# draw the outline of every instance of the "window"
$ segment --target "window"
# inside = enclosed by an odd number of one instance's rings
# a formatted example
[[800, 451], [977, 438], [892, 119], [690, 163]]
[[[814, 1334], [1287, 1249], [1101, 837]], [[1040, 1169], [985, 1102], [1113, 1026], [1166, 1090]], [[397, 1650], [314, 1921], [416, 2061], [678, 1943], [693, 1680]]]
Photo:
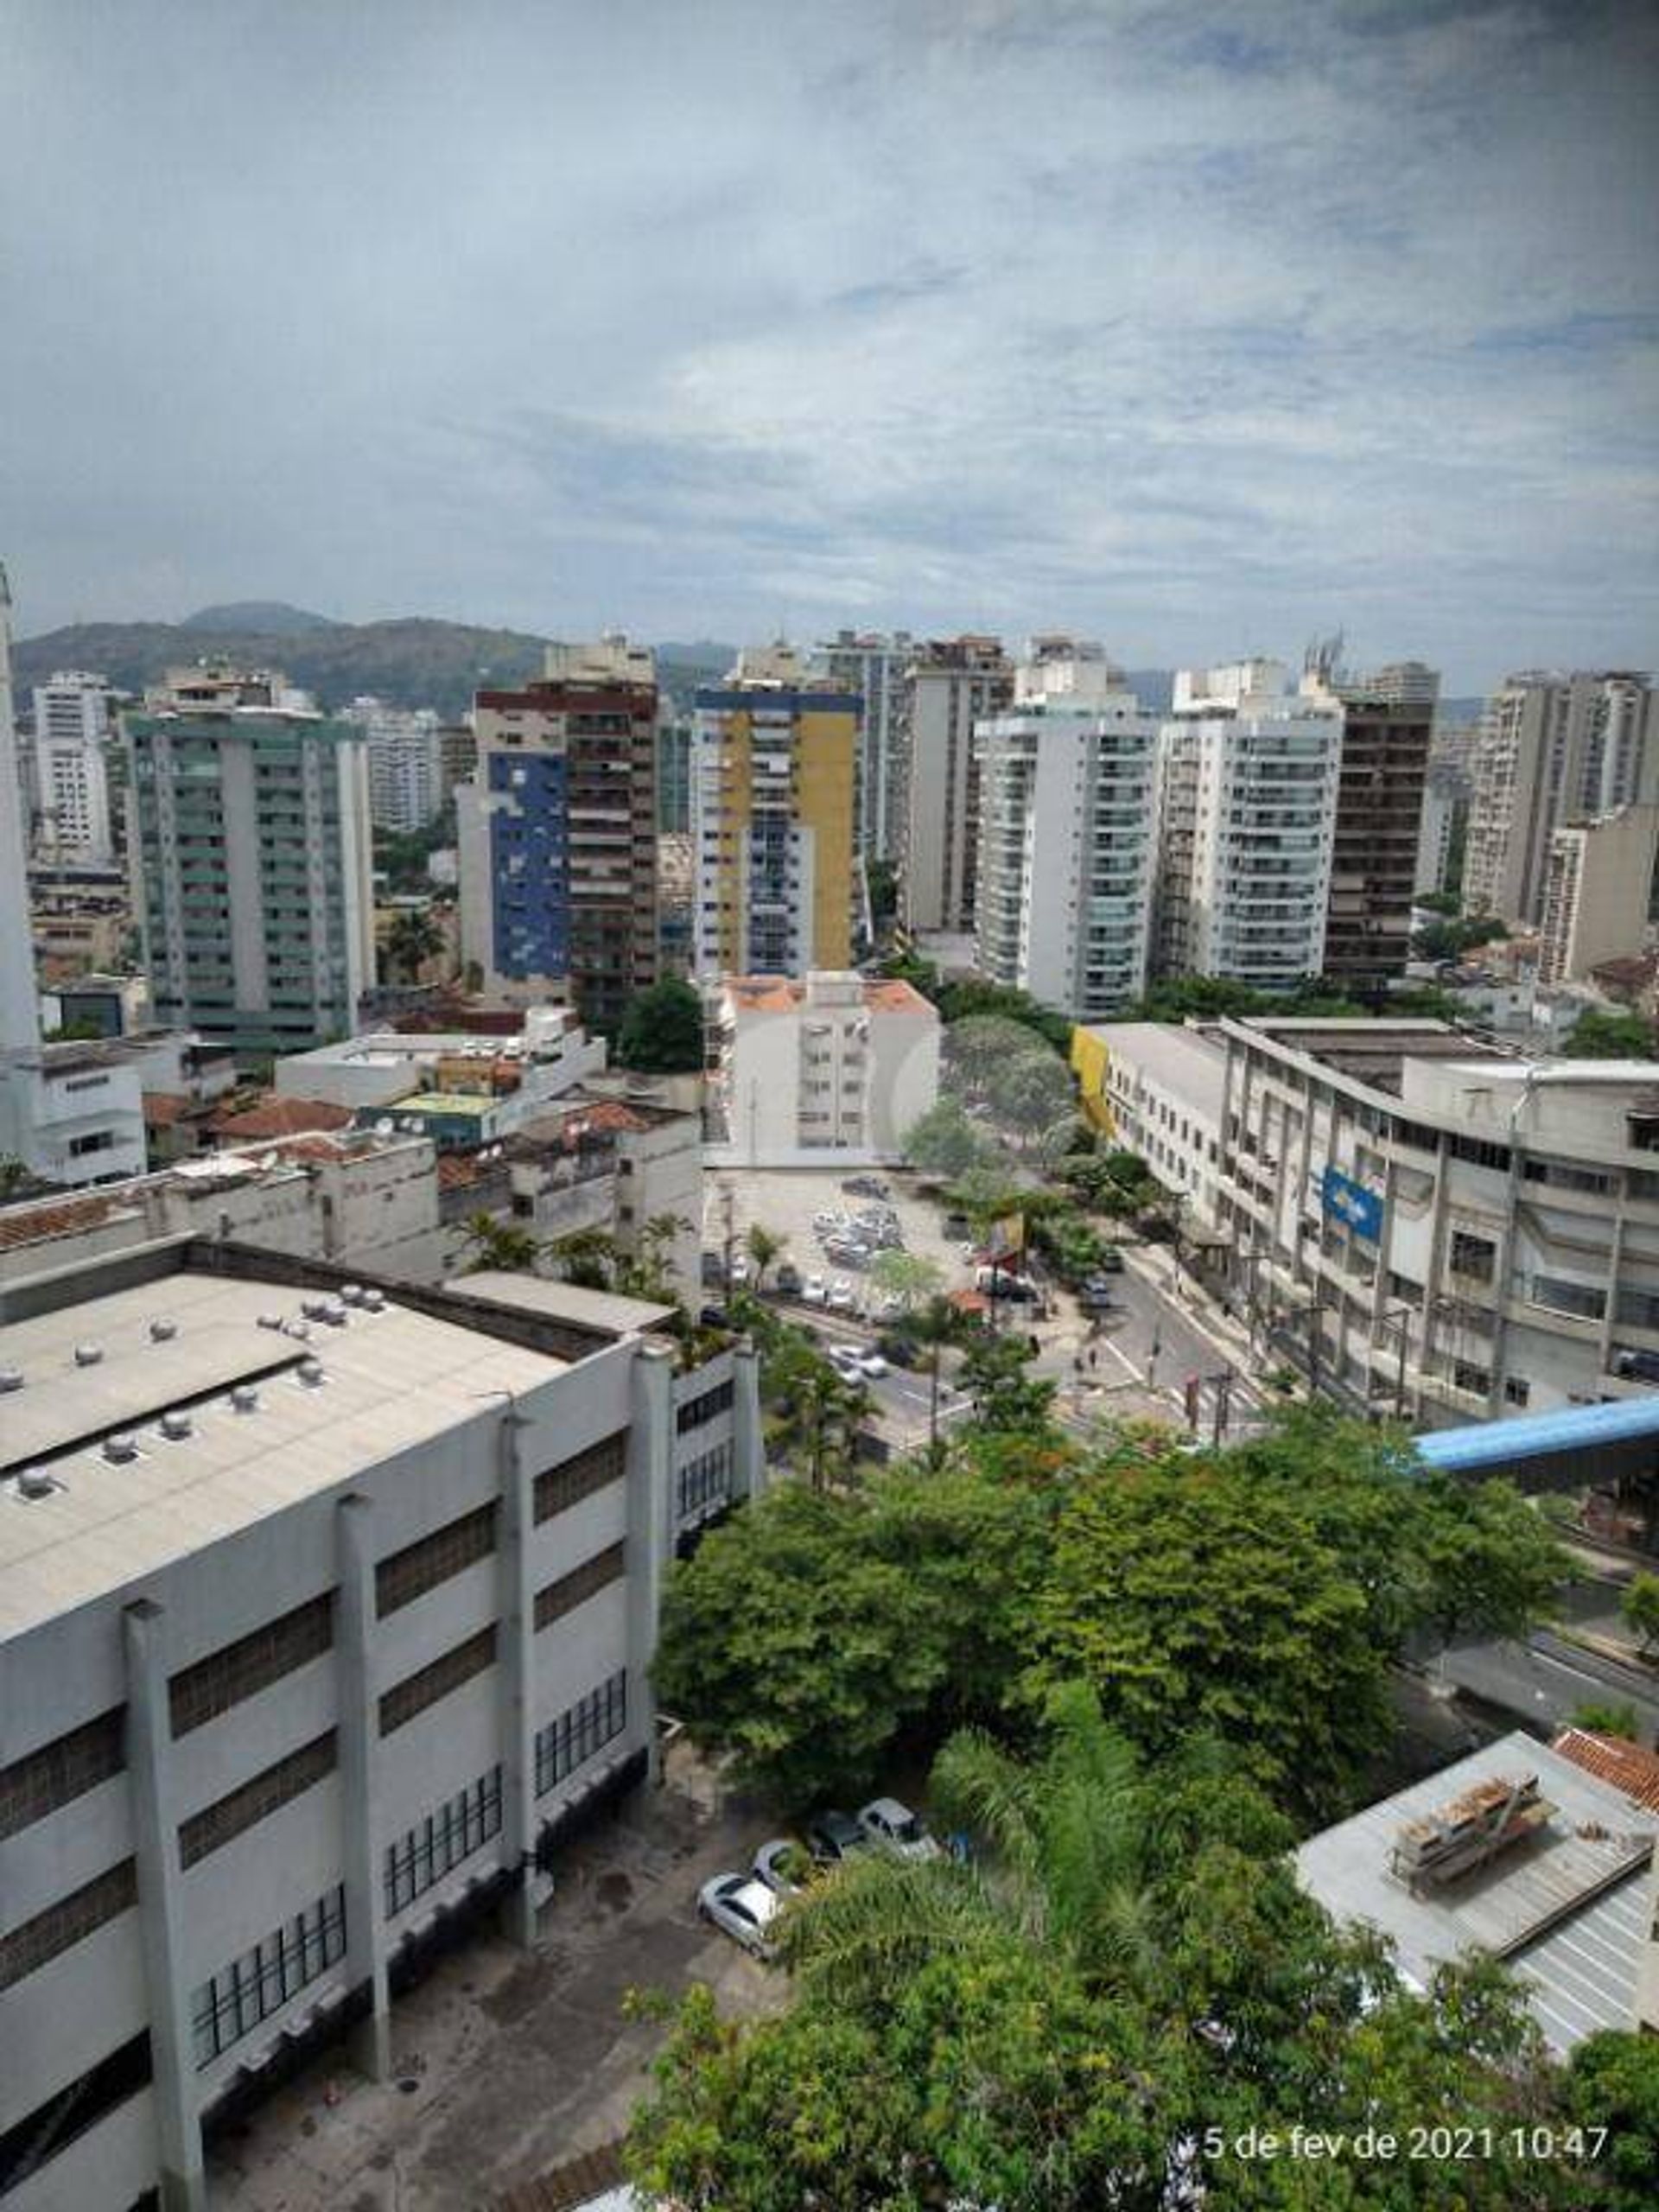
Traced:
[[1488, 1370], [1459, 1360], [1453, 1363], [1452, 1379], [1455, 1387], [1459, 1390], [1484, 1396], [1489, 1394], [1491, 1387], [1491, 1376]]
[[692, 1459], [679, 1470], [677, 1488], [677, 1513], [682, 1520], [702, 1512], [711, 1506], [729, 1500], [734, 1451], [729, 1440]]
[[621, 1478], [626, 1471], [626, 1431], [619, 1431], [572, 1459], [537, 1475], [534, 1484], [534, 1521], [539, 1524]]
[[123, 1734], [125, 1707], [118, 1707], [0, 1770], [0, 1840], [3, 1840], [124, 1770]]
[[502, 1768], [499, 1766], [448, 1801], [387, 1848], [385, 1857], [385, 1894], [386, 1917], [394, 1917], [500, 1831], [502, 1815]]
[[1605, 1289], [1541, 1274], [1533, 1275], [1527, 1294], [1531, 1303], [1573, 1317], [1598, 1320], [1605, 1317], [1607, 1296]]
[[495, 1505], [493, 1502], [452, 1522], [378, 1563], [376, 1569], [376, 1615], [382, 1619], [490, 1554], [495, 1549]]
[[0, 1991], [11, 1986], [137, 1904], [137, 1894], [136, 1861], [129, 1858], [0, 1937]]
[[148, 2085], [154, 2075], [149, 2033], [146, 2030], [127, 2041], [0, 2134], [0, 2197], [19, 2186], [74, 2141]]
[[1503, 1385], [1503, 1396], [1506, 1403], [1518, 1407], [1526, 1407], [1530, 1402], [1530, 1382], [1524, 1378], [1511, 1376], [1506, 1377]]
[[179, 1831], [181, 1865], [188, 1868], [302, 1794], [334, 1770], [337, 1763], [337, 1737], [332, 1730], [273, 1765], [181, 1824]]
[[677, 1409], [677, 1433], [683, 1435], [694, 1428], [705, 1425], [732, 1408], [734, 1402], [734, 1383], [729, 1379], [700, 1395], [683, 1403]]
[[1450, 1249], [1450, 1268], [1452, 1273], [1484, 1283], [1491, 1283], [1494, 1278], [1497, 1247], [1493, 1240], [1455, 1229], [1452, 1234]]
[[626, 1726], [626, 1670], [617, 1671], [537, 1733], [535, 1743], [537, 1796], [541, 1796], [559, 1784], [611, 1741], [624, 1732]]
[[336, 1887], [199, 1987], [192, 1998], [192, 2022], [195, 2063], [199, 2071], [274, 2013], [345, 1955], [346, 1945], [344, 1887]]
[[333, 1641], [333, 1593], [325, 1593], [175, 1674], [168, 1683], [172, 1732], [175, 1738], [187, 1734], [331, 1648]]
[[535, 1599], [534, 1625], [537, 1631], [575, 1609], [601, 1589], [624, 1576], [626, 1545], [619, 1541], [538, 1592]]
[[379, 1700], [379, 1732], [384, 1737], [395, 1732], [423, 1711], [493, 1664], [496, 1654], [497, 1629], [493, 1625], [454, 1648], [387, 1691]]

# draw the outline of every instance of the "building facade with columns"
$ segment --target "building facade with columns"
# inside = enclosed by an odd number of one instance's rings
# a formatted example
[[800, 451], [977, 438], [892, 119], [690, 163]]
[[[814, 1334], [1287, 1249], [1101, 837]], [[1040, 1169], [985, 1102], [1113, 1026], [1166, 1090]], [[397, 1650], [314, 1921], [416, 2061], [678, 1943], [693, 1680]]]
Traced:
[[735, 1344], [687, 1367], [664, 1308], [512, 1275], [474, 1274], [448, 1291], [345, 1281], [338, 1269], [230, 1245], [177, 1242], [8, 1283], [1, 1293], [7, 1414], [0, 1456], [0, 2192], [15, 2212], [205, 2205], [204, 2137], [303, 2051], [348, 2037], [372, 2074], [388, 2067], [391, 1994], [486, 1910], [528, 1943], [564, 1839], [648, 1770], [655, 1730], [648, 1672], [665, 1567], [690, 1532], [762, 1480], [753, 1354]]

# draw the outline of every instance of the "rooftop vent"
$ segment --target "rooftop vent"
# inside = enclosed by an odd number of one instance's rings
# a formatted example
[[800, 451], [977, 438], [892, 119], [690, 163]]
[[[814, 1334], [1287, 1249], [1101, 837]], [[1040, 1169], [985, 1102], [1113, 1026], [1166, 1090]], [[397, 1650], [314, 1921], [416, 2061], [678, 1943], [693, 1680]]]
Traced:
[[16, 1492], [21, 1499], [32, 1502], [46, 1497], [61, 1486], [56, 1479], [43, 1468], [28, 1468], [20, 1471], [16, 1478]]
[[300, 1361], [296, 1372], [302, 1383], [309, 1387], [318, 1387], [324, 1380], [324, 1369], [322, 1362], [315, 1357], [308, 1357]]
[[149, 1323], [149, 1334], [151, 1341], [159, 1344], [171, 1340], [177, 1336], [177, 1323], [171, 1319], [165, 1317], [155, 1317]]
[[85, 1343], [75, 1345], [73, 1357], [76, 1366], [85, 1368], [92, 1366], [100, 1363], [104, 1356], [102, 1346], [95, 1344]]
[[139, 1456], [138, 1440], [135, 1435], [128, 1432], [118, 1432], [105, 1438], [102, 1447], [104, 1459], [111, 1464], [124, 1465], [130, 1463]]
[[242, 1383], [234, 1386], [231, 1392], [231, 1402], [234, 1410], [239, 1414], [250, 1414], [258, 1409], [259, 1395], [257, 1387], [251, 1383]]
[[13, 1393], [24, 1388], [24, 1376], [22, 1370], [9, 1366], [0, 1369], [0, 1395]]
[[331, 1299], [324, 1304], [321, 1312], [316, 1317], [327, 1325], [336, 1327], [345, 1325], [348, 1319], [346, 1309], [338, 1299]]
[[310, 1297], [302, 1300], [302, 1311], [306, 1319], [312, 1320], [327, 1320], [330, 1318], [331, 1300], [325, 1297]]
[[162, 1435], [171, 1440], [181, 1440], [190, 1436], [194, 1427], [193, 1417], [188, 1410], [179, 1408], [167, 1411], [161, 1415], [159, 1426]]
[[371, 1313], [378, 1313], [384, 1310], [386, 1303], [384, 1293], [378, 1287], [370, 1287], [364, 1291], [362, 1302], [365, 1310]]
[[296, 1319], [284, 1323], [284, 1332], [292, 1338], [301, 1340], [308, 1339], [310, 1332], [308, 1321], [300, 1319]]
[[364, 1287], [354, 1282], [347, 1282], [341, 1286], [340, 1296], [347, 1306], [360, 1306], [364, 1301], [365, 1294]]
[[274, 1332], [281, 1332], [284, 1326], [283, 1318], [280, 1313], [266, 1312], [257, 1316], [257, 1325], [260, 1328]]

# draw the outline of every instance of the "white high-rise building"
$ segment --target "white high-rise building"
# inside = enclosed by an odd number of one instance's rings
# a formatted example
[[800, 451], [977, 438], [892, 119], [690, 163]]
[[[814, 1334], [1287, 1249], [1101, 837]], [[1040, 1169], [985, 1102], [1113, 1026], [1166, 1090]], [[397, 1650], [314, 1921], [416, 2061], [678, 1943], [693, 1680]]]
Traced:
[[114, 855], [106, 760], [111, 734], [111, 687], [104, 676], [62, 671], [34, 691], [35, 736], [33, 759], [35, 806], [41, 819], [41, 836], [46, 849], [56, 856], [105, 864]]
[[1470, 911], [1532, 925], [1541, 919], [1551, 842], [1556, 830], [1569, 822], [1597, 818], [1659, 798], [1659, 737], [1655, 734], [1654, 692], [1646, 676], [1627, 672], [1580, 672], [1568, 676], [1531, 671], [1513, 677], [1493, 695], [1483, 716], [1476, 747], [1463, 895]]
[[1160, 860], [1156, 959], [1162, 974], [1225, 976], [1263, 990], [1282, 989], [1322, 969], [1341, 764], [1344, 721], [1340, 702], [1293, 694], [1282, 663], [1255, 659], [1212, 670], [1177, 673], [1172, 713], [1160, 739]]
[[1081, 1020], [1108, 1018], [1141, 995], [1147, 984], [1155, 857], [1159, 728], [1097, 646], [1046, 638], [1033, 641], [1028, 661], [1015, 672], [1013, 709], [978, 723], [979, 831], [976, 919], [978, 969], [988, 980], [1020, 988]]
[[901, 852], [904, 811], [903, 759], [899, 734], [902, 681], [914, 649], [910, 632], [860, 633], [845, 628], [815, 649], [815, 664], [835, 683], [858, 690], [861, 702], [855, 842], [861, 860], [897, 860]]
[[438, 716], [431, 709], [399, 709], [370, 696], [357, 698], [341, 718], [364, 727], [366, 734], [371, 818], [375, 827], [405, 835], [425, 830], [441, 811], [448, 795], [442, 784]]
[[0, 1054], [29, 1050], [39, 1043], [39, 1022], [28, 887], [27, 845], [16, 754], [16, 743], [10, 668], [11, 602], [5, 569], [0, 565]]

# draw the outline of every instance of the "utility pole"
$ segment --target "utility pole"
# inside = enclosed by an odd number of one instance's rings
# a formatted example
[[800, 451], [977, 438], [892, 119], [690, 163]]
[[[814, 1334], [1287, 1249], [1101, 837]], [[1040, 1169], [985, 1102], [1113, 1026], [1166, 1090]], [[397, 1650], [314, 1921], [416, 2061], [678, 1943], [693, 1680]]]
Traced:
[[1231, 1370], [1221, 1371], [1211, 1377], [1213, 1394], [1213, 1412], [1211, 1438], [1212, 1449], [1219, 1449], [1226, 1432], [1230, 1410], [1230, 1394], [1234, 1378]]

